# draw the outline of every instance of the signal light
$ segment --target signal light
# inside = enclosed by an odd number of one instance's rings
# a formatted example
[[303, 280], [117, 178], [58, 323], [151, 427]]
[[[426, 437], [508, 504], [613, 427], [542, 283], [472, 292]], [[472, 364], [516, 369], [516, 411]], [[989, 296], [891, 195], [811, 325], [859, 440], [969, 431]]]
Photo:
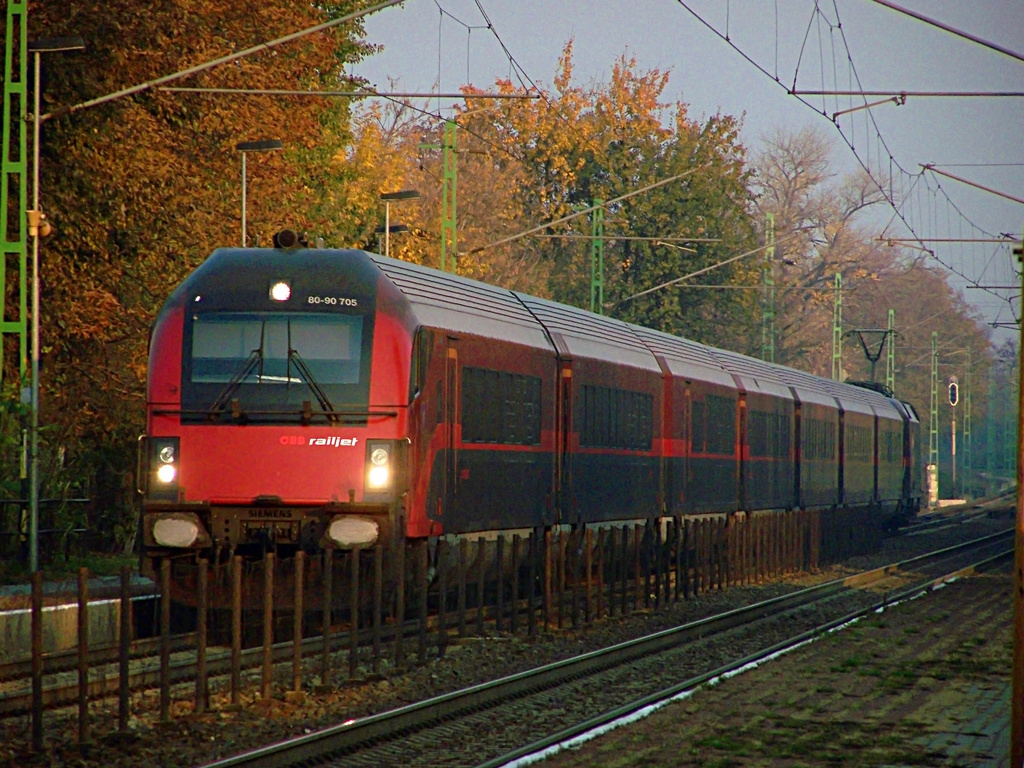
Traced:
[[949, 383], [949, 404], [952, 406], [956, 406], [959, 400], [958, 382], [954, 381]]

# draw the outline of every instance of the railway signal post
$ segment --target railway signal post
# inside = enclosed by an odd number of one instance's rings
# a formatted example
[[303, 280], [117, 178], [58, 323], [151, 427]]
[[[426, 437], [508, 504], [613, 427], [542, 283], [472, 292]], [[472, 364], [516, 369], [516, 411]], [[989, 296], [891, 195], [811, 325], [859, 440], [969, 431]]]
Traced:
[[952, 493], [951, 498], [959, 498], [956, 494], [956, 413], [955, 408], [959, 401], [959, 386], [957, 376], [950, 376], [948, 382], [948, 401], [951, 407], [951, 489]]
[[[1014, 768], [1024, 767], [1024, 494], [1022, 490], [1024, 483], [1024, 405], [1024, 380], [1018, 384], [1018, 410], [1016, 483], [1017, 487], [1015, 522], [1014, 614], [1014, 642], [1011, 696], [1011, 748], [1010, 765]], [[1018, 261], [1024, 264], [1024, 240], [1013, 248]], [[1022, 324], [1019, 347], [1024, 347], [1024, 324]], [[1018, 377], [1024, 373], [1024, 366], [1019, 366]]]

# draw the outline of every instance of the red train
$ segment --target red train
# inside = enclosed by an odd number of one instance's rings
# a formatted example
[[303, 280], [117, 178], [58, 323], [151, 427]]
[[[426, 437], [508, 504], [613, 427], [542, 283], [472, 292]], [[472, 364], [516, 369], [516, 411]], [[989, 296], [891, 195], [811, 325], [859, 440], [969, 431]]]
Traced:
[[369, 547], [396, 537], [418, 538], [739, 510], [862, 507], [893, 517], [917, 510], [923, 493], [919, 419], [911, 406], [876, 391], [832, 381], [570, 307], [363, 251], [296, 248], [217, 249], [169, 298], [151, 329], [146, 433], [140, 443], [144, 554], [151, 566], [167, 557], [193, 560], [198, 553], [222, 561], [232, 554], [259, 556], [270, 548], [284, 557], [301, 549]]

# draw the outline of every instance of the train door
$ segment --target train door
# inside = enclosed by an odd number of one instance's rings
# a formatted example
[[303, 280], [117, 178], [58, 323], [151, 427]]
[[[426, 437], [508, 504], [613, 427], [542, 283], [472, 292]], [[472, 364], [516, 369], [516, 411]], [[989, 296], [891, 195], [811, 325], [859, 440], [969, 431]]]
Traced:
[[803, 459], [802, 436], [802, 404], [795, 390], [790, 387], [794, 400], [794, 411], [793, 456], [793, 485], [792, 490], [795, 508], [805, 508], [802, 489], [802, 463]]
[[457, 337], [447, 336], [446, 343], [445, 370], [442, 401], [438, 406], [443, 415], [444, 455], [444, 496], [446, 505], [451, 505], [458, 491], [458, 392], [459, 375]]
[[841, 506], [846, 503], [846, 469], [848, 465], [846, 454], [846, 413], [840, 404], [839, 411], [838, 438], [838, 502]]
[[666, 482], [669, 484], [672, 502], [667, 509], [675, 509], [682, 513], [689, 511], [689, 489], [691, 485], [692, 423], [692, 386], [687, 380], [680, 404], [678, 435], [678, 450], [674, 451], [670, 462]]
[[554, 508], [554, 519], [548, 522], [556, 523], [569, 522], [574, 524], [579, 522], [579, 513], [573, 491], [572, 463], [572, 426], [573, 422], [572, 373], [571, 359], [559, 359], [556, 398], [556, 420], [555, 473], [556, 491]]
[[737, 379], [738, 391], [738, 427], [737, 431], [738, 439], [735, 451], [739, 459], [738, 485], [740, 509], [750, 511], [750, 505], [748, 495], [748, 475], [750, 471], [750, 462], [747, 417], [747, 395]]

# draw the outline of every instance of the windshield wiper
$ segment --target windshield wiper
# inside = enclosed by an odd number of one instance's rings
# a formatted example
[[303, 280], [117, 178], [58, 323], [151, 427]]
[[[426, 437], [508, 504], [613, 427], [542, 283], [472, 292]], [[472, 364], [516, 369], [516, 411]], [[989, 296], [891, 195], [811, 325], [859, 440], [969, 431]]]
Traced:
[[[215, 399], [209, 410], [209, 418], [216, 419], [224, 410], [233, 395], [246, 377], [258, 366], [258, 381], [262, 382], [264, 362], [264, 351], [266, 332], [266, 324], [265, 320], [261, 322], [260, 346], [252, 351], [241, 368], [228, 382]], [[237, 402], [232, 402], [232, 414], [235, 419], [239, 418], [241, 414]]]
[[[322, 409], [331, 421], [336, 421], [338, 417], [332, 404], [323, 389], [313, 376], [308, 366], [295, 349], [289, 347], [288, 354], [288, 361], [289, 367], [293, 361], [306, 384], [313, 393]], [[288, 376], [290, 382], [290, 373]]]
[[245, 378], [250, 375], [258, 365], [262, 372], [263, 358], [262, 347], [252, 351], [241, 368], [226, 384], [209, 408], [208, 414], [211, 419], [218, 417], [225, 409], [234, 394]]

